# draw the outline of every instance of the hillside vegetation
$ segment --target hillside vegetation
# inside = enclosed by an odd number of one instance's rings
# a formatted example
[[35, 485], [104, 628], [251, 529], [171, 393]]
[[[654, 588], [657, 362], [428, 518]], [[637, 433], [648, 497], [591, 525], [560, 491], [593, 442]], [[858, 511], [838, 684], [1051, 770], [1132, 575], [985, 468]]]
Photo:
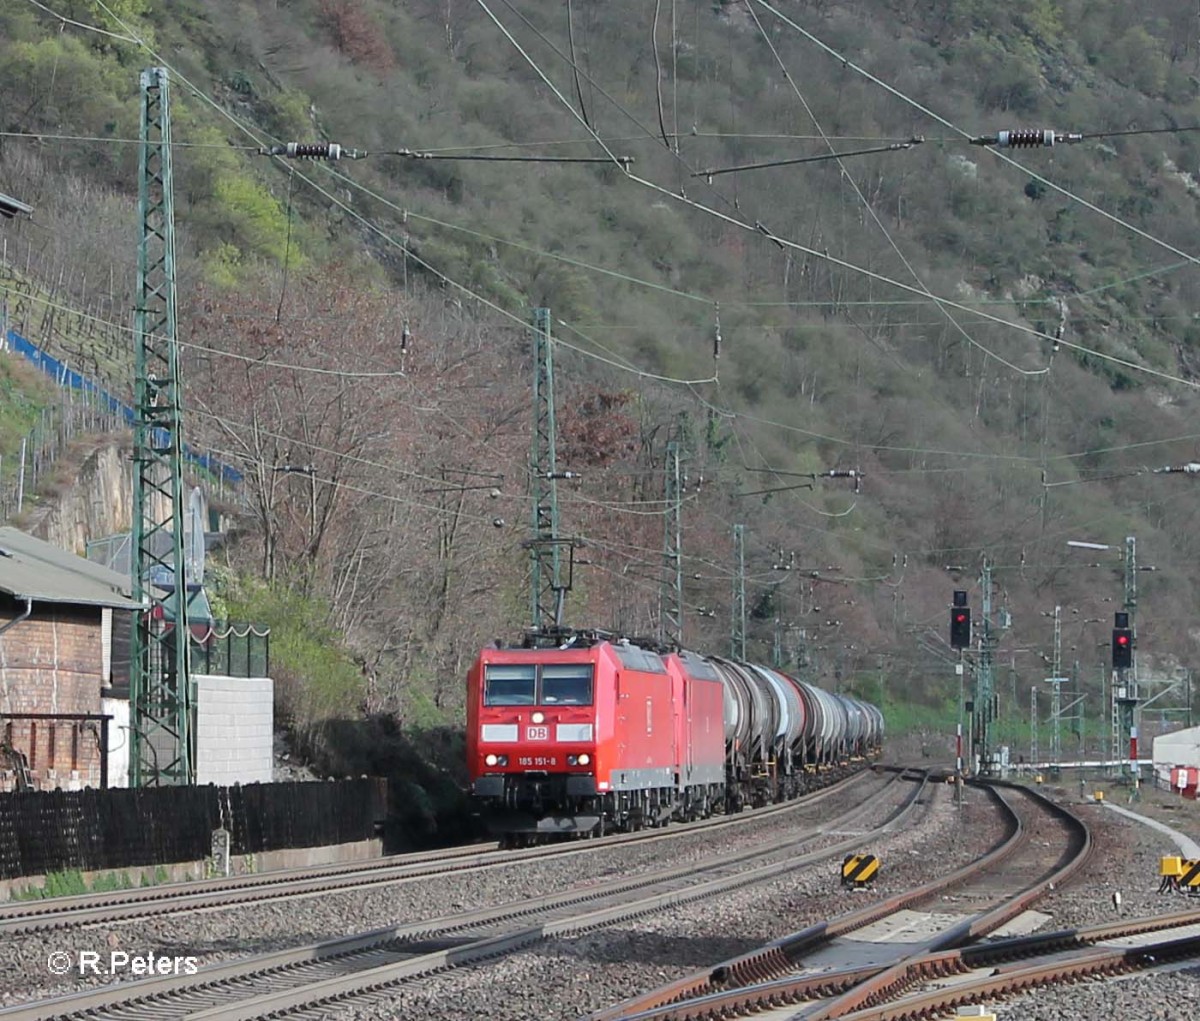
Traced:
[[[189, 434], [245, 470], [244, 529], [228, 566], [272, 614], [304, 600], [307, 632], [340, 635], [357, 669], [289, 667], [286, 708], [301, 722], [382, 714], [429, 725], [458, 718], [464, 672], [478, 646], [528, 624], [530, 305], [553, 310], [560, 464], [583, 477], [559, 485], [563, 533], [580, 537], [567, 619], [651, 635], [659, 630], [666, 443], [683, 448], [685, 639], [702, 650], [727, 651], [734, 590], [733, 524], [745, 524], [749, 655], [782, 659], [819, 683], [905, 706], [905, 721], [946, 720], [956, 687], [944, 636], [951, 589], [977, 589], [984, 557], [995, 565], [995, 602], [1013, 615], [1000, 644], [1002, 717], [1013, 738], [1025, 733], [1029, 686], [1047, 676], [1053, 606], [1062, 604], [1064, 660], [1086, 677], [1094, 719], [1111, 615], [1121, 598], [1118, 549], [1136, 534], [1141, 563], [1138, 643], [1145, 669], [1165, 675], [1196, 660], [1200, 490], [1193, 477], [1144, 470], [1196, 459], [1200, 132], [1200, 25], [1187, 6], [1166, 0], [856, 0], [662, 0], [271, 0], [234, 4], [146, 0], [10, 2], [0, 12], [0, 187], [37, 205], [37, 223], [3, 227], [12, 249], [30, 246], [76, 281], [70, 300], [129, 308], [133, 279], [138, 69], [162, 62], [171, 68]], [[260, 144], [327, 139], [372, 155], [332, 165], [260, 157]], [[1017, 127], [1096, 135], [1050, 148], [996, 150], [967, 141]], [[404, 154], [632, 157], [631, 165], [455, 161]], [[702, 171], [892, 145], [888, 152], [706, 176]], [[1068, 538], [1114, 544], [1113, 555], [1069, 552]]]

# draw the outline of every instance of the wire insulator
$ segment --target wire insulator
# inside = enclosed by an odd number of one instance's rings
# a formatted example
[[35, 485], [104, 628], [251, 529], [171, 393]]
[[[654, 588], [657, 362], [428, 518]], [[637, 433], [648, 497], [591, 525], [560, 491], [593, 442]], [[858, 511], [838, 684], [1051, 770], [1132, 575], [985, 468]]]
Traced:
[[1001, 131], [997, 133], [996, 146], [1001, 147], [1023, 148], [1043, 146], [1052, 147], [1056, 141], [1056, 135], [1054, 131], [1049, 129], [1024, 129], [1012, 131]]
[[259, 153], [263, 155], [278, 156], [295, 159], [304, 159], [336, 161], [343, 158], [354, 159], [360, 158], [366, 154], [357, 150], [343, 148], [339, 143], [325, 142], [315, 142], [309, 143], [290, 142], [283, 144], [260, 148]]

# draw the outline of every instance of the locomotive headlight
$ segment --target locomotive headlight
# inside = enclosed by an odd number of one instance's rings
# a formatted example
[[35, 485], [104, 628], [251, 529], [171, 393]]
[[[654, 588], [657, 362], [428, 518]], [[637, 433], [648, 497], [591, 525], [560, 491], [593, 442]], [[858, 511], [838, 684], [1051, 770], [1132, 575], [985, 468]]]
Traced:
[[508, 756], [503, 754], [498, 757], [498, 764], [501, 766], [508, 766]]
[[578, 762], [578, 757], [572, 754], [567, 756], [567, 764], [574, 767]]
[[590, 763], [590, 757], [587, 753], [583, 753], [578, 756], [578, 765], [586, 765]]
[[544, 713], [536, 711], [531, 714], [531, 722], [534, 724], [540, 724], [544, 722], [545, 718]]
[[488, 754], [485, 758], [485, 764], [490, 767], [493, 767], [497, 765], [499, 760], [497, 754]]

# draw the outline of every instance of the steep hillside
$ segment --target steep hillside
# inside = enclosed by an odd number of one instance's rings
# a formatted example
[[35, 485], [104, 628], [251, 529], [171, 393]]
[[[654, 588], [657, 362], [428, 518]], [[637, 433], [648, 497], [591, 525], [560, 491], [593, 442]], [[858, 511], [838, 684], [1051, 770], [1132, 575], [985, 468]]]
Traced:
[[[1121, 599], [1120, 560], [1069, 551], [1068, 538], [1121, 545], [1136, 534], [1141, 564], [1138, 642], [1146, 665], [1166, 674], [1195, 660], [1199, 490], [1193, 477], [1146, 470], [1196, 459], [1196, 258], [1200, 45], [1194, 15], [1165, 0], [763, 2], [490, 0], [263, 0], [253, 3], [63, 0], [0, 10], [0, 187], [36, 204], [38, 223], [3, 228], [14, 251], [28, 245], [77, 283], [70, 302], [129, 306], [133, 244], [138, 68], [160, 62], [172, 68], [190, 430], [247, 469], [248, 531], [235, 564], [321, 601], [362, 662], [365, 708], [432, 720], [455, 714], [464, 666], [479, 643], [527, 622], [529, 305], [550, 306], [555, 322], [561, 465], [583, 475], [561, 487], [562, 532], [580, 537], [568, 617], [654, 633], [660, 620], [666, 443], [678, 440], [684, 453], [682, 536], [686, 640], [703, 649], [727, 648], [735, 583], [732, 525], [744, 524], [750, 654], [769, 659], [775, 647], [823, 683], [941, 708], [955, 688], [942, 633], [951, 589], [974, 589], [985, 556], [995, 565], [995, 601], [1013, 614], [1001, 644], [1003, 716], [1016, 727], [1050, 650], [1052, 608], [1062, 604], [1064, 659], [1092, 683], [1093, 717], [1111, 612]], [[256, 155], [258, 145], [316, 137], [371, 153], [357, 162], [296, 163]], [[1020, 127], [1082, 134], [1051, 148], [1001, 149], [969, 141]], [[599, 164], [501, 162], [449, 157], [603, 157]], [[730, 167], [872, 152], [726, 173]]]

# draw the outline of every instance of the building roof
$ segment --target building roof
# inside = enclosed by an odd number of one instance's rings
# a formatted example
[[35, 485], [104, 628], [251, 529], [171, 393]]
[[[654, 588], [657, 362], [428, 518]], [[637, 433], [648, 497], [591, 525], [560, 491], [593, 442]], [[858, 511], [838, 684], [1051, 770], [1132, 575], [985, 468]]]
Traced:
[[131, 599], [131, 579], [11, 527], [0, 527], [0, 591], [21, 599], [43, 602], [118, 608], [136, 610], [141, 605]]

